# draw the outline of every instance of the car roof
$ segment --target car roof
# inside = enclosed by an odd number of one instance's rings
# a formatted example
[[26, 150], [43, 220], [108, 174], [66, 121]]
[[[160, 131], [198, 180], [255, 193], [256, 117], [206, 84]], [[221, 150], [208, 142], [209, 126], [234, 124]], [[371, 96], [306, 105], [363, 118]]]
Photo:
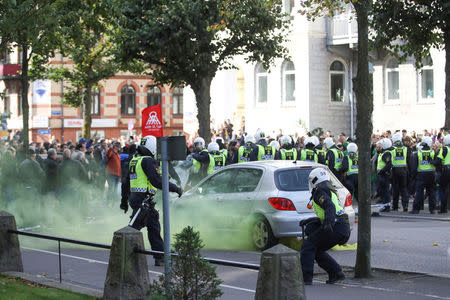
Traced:
[[270, 169], [274, 170], [275, 169], [296, 168], [300, 167], [300, 168], [304, 167], [309, 168], [322, 167], [327, 168], [324, 165], [312, 162], [303, 161], [281, 160], [266, 160], [262, 161], [255, 161], [236, 164], [230, 165], [226, 167], [258, 167], [256, 166], [267, 168], [265, 169]]

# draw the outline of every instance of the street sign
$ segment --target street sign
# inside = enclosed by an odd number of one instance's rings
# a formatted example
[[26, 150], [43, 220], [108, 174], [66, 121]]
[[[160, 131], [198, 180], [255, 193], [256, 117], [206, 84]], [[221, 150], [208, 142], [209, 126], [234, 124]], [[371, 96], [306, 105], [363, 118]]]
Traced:
[[162, 147], [161, 143], [164, 138], [167, 142], [167, 158], [169, 161], [178, 160], [185, 160], [186, 158], [186, 137], [184, 136], [170, 136], [168, 137], [158, 137], [157, 140], [157, 157], [158, 159], [162, 159]]
[[134, 126], [134, 124], [132, 120], [129, 120], [128, 125], [128, 130], [131, 131], [133, 130]]
[[38, 135], [42, 135], [51, 134], [51, 130], [49, 129], [40, 129], [37, 131]]
[[61, 111], [51, 111], [51, 115], [54, 116], [61, 116]]

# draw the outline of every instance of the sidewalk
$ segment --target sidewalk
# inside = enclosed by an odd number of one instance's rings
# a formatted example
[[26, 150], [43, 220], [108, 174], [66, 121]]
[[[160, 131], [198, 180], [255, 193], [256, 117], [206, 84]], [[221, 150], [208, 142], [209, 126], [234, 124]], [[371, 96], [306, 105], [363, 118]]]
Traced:
[[327, 299], [324, 297], [330, 297], [330, 299], [378, 299], [383, 298], [383, 300], [392, 299], [450, 299], [450, 278], [445, 278], [437, 277], [416, 273], [394, 271], [383, 269], [373, 269], [373, 277], [368, 279], [360, 279], [354, 278], [354, 270], [350, 267], [343, 267], [347, 278], [341, 283], [333, 285], [324, 284], [328, 278], [327, 274], [322, 272], [314, 275], [314, 281], [312, 286], [306, 286], [306, 290], [308, 299]]

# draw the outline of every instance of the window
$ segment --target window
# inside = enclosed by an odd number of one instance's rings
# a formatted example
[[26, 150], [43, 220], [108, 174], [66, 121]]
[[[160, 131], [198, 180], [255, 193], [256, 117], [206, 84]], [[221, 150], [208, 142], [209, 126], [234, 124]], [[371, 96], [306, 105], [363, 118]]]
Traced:
[[18, 94], [18, 107], [17, 112], [18, 110], [18, 116], [21, 116], [22, 114], [22, 104], [23, 100], [22, 95], [22, 91], [23, 90], [19, 89]]
[[153, 87], [149, 86], [148, 88], [147, 95], [147, 106], [152, 106], [157, 105], [161, 103], [161, 91], [159, 87]]
[[260, 62], [256, 67], [256, 82], [257, 102], [260, 103], [266, 103], [267, 101], [267, 72]]
[[294, 0], [284, 0], [284, 12], [288, 14], [291, 14], [292, 10], [294, 6], [295, 5]]
[[289, 61], [286, 61], [283, 65], [283, 70], [282, 68], [283, 74], [283, 93], [284, 101], [286, 102], [290, 102], [295, 101], [295, 68], [293, 62]]
[[388, 61], [386, 68], [387, 95], [387, 100], [398, 100], [399, 98], [399, 74], [398, 63], [397, 59], [393, 58]]
[[121, 114], [124, 115], [135, 115], [135, 105], [136, 93], [134, 88], [130, 85], [125, 85], [121, 90]]
[[248, 192], [253, 192], [257, 187], [263, 172], [259, 169], [243, 168], [242, 169], [238, 169], [237, 175], [234, 177], [234, 181], [231, 189], [232, 191], [237, 193]]
[[9, 90], [7, 89], [5, 89], [3, 97], [3, 112], [5, 113], [9, 113], [10, 111], [10, 99]]
[[235, 173], [235, 169], [230, 169], [219, 172], [213, 176], [199, 187], [199, 192], [203, 194], [229, 193], [233, 191], [230, 188], [231, 181], [234, 177]]
[[432, 67], [432, 60], [430, 56], [426, 58], [420, 73], [420, 81], [421, 99], [433, 99], [434, 97], [434, 73]]
[[91, 115], [100, 115], [100, 92], [98, 88], [92, 90], [91, 95], [92, 100], [91, 105]]
[[331, 101], [336, 102], [343, 102], [345, 98], [345, 68], [343, 63], [339, 61], [335, 61], [331, 64], [330, 69], [330, 97]]
[[179, 87], [178, 87], [173, 90], [173, 114], [183, 114], [183, 89]]

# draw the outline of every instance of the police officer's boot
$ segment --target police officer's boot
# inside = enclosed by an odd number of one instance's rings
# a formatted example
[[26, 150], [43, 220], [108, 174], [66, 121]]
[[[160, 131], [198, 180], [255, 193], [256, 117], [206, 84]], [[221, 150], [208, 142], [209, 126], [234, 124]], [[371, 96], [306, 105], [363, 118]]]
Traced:
[[329, 274], [329, 280], [326, 281], [327, 284], [333, 284], [337, 282], [341, 281], [345, 279], [345, 276], [343, 272], [341, 272], [337, 273]]

